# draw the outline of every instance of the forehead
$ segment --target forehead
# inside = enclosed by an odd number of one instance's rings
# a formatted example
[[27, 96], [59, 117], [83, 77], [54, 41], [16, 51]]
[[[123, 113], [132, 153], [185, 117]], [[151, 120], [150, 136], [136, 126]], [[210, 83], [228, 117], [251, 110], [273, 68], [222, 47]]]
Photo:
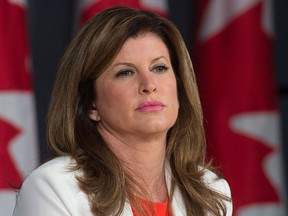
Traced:
[[126, 40], [122, 46], [120, 50], [116, 55], [114, 61], [121, 57], [122, 58], [133, 58], [139, 56], [147, 56], [149, 53], [151, 56], [156, 55], [169, 55], [169, 52], [167, 47], [161, 37], [154, 33], [143, 33], [133, 37], [131, 37]]
[[98, 78], [104, 74], [109, 70], [116, 64], [125, 62], [129, 62], [138, 61], [144, 59], [144, 54], [146, 54], [145, 57], [149, 58], [152, 60], [161, 56], [165, 56], [166, 60], [170, 62], [170, 54], [168, 49], [162, 38], [158, 34], [150, 32], [144, 32], [128, 38], [125, 41], [117, 53], [114, 53], [114, 57], [110, 56], [110, 60], [106, 65], [97, 78]]

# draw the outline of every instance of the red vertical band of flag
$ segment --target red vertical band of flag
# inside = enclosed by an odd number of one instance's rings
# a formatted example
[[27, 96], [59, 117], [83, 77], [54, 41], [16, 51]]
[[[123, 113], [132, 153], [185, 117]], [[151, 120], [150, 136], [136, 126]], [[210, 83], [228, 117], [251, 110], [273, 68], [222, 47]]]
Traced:
[[14, 186], [19, 187], [24, 177], [37, 163], [37, 157], [35, 129], [32, 88], [31, 81], [31, 75], [29, 71], [29, 59], [26, 16], [25, 4], [24, 0], [13, 1], [1, 0], [0, 3], [0, 197], [1, 215], [11, 215], [16, 198], [16, 194], [12, 187]]
[[167, 16], [167, 0], [145, 0], [147, 1], [139, 0], [81, 0], [81, 5], [83, 6], [82, 13], [82, 22], [84, 22], [101, 11], [111, 7], [120, 5], [138, 9], [151, 11], [163, 16]]
[[199, 31], [197, 35], [196, 43], [193, 48], [195, 68], [199, 85], [201, 98], [203, 103], [209, 153], [214, 159], [217, 164], [221, 166], [225, 176], [231, 186], [234, 209], [234, 215], [240, 216], [275, 215], [284, 215], [284, 209], [281, 192], [283, 188], [281, 172], [281, 164], [277, 103], [275, 76], [273, 57], [273, 44], [271, 26], [271, 8], [267, 1], [256, 0], [248, 1], [223, 1], [210, 0], [200, 1], [199, 10]]

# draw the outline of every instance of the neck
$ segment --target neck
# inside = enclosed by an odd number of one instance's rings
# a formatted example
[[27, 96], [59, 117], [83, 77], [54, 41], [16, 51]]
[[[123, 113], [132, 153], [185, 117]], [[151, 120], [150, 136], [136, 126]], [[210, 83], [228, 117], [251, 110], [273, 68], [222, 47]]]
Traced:
[[150, 138], [145, 137], [144, 139], [141, 137], [129, 137], [118, 136], [103, 128], [98, 128], [101, 134], [111, 149], [119, 159], [121, 161], [124, 168], [131, 176], [141, 188], [142, 188], [149, 194], [151, 201], [158, 202], [164, 202], [167, 197], [167, 189], [165, 181], [165, 162], [166, 140], [166, 134], [164, 135], [150, 136]]

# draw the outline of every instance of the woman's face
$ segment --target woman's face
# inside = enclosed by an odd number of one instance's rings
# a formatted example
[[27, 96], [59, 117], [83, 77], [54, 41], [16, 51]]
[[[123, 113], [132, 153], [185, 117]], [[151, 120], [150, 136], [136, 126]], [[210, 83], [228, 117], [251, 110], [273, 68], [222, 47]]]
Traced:
[[149, 33], [140, 35], [135, 38], [130, 38], [126, 41], [113, 62], [96, 81], [96, 85], [97, 99], [94, 104], [96, 111], [91, 111], [90, 118], [99, 122], [97, 126], [114, 134], [123, 136], [127, 135], [138, 136], [157, 135], [161, 134], [166, 136], [167, 131], [173, 126], [177, 118], [179, 105], [178, 101], [176, 81], [173, 69], [171, 63], [168, 50], [164, 42], [155, 34]]

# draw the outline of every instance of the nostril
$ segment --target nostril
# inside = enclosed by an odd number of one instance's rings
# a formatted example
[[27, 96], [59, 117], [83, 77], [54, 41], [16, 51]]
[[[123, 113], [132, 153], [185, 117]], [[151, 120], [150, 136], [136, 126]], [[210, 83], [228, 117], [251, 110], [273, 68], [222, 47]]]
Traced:
[[148, 94], [154, 92], [156, 92], [156, 88], [152, 88], [150, 89], [146, 88], [142, 90], [142, 93], [144, 93]]

